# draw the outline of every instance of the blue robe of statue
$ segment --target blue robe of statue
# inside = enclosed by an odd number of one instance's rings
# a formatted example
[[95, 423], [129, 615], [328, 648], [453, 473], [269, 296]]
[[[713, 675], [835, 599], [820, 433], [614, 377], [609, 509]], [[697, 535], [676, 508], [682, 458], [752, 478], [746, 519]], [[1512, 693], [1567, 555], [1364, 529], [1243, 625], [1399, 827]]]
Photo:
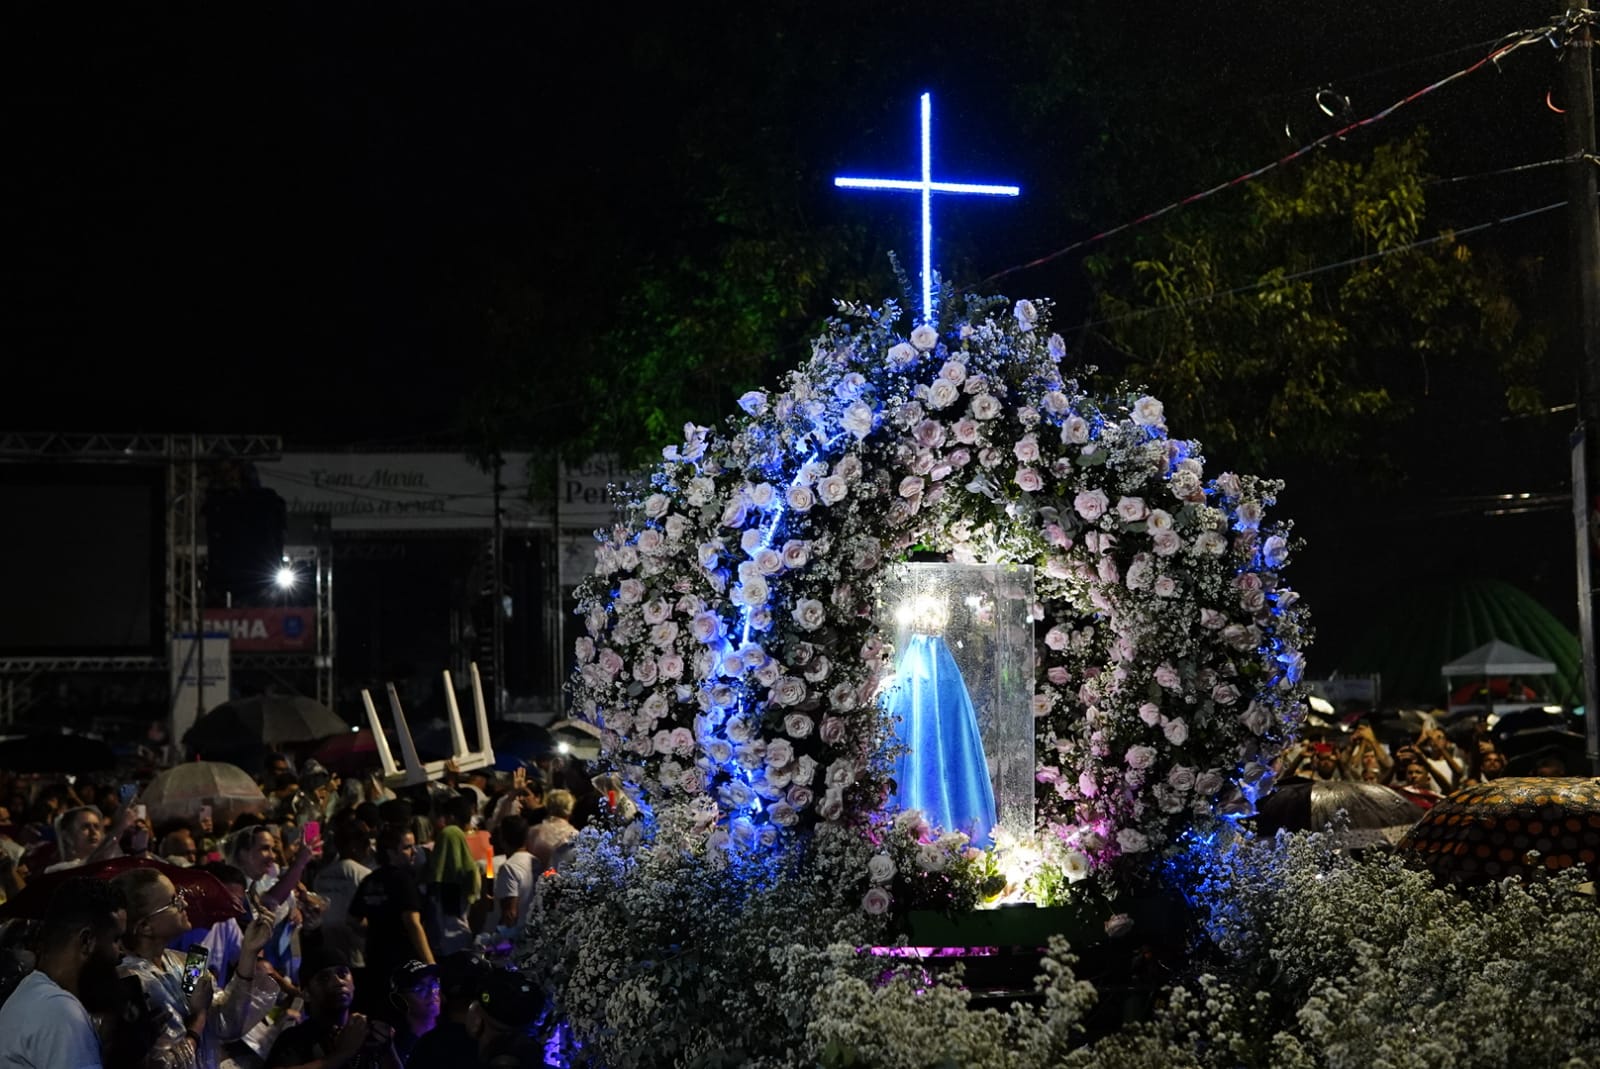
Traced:
[[974, 845], [984, 845], [997, 821], [995, 801], [974, 707], [954, 658], [942, 636], [913, 633], [896, 664], [896, 684], [884, 698], [885, 707], [896, 717], [896, 739], [907, 751], [897, 758], [894, 774], [897, 789], [894, 802], [901, 810], [920, 809], [932, 825], [969, 834]]

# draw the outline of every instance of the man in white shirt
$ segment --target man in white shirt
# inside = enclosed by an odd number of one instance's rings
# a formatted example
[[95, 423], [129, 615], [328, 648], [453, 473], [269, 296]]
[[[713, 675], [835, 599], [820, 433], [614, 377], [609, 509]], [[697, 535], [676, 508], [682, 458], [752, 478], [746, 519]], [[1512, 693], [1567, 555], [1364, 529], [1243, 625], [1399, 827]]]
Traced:
[[529, 828], [527, 821], [520, 816], [508, 816], [501, 821], [495, 830], [501, 846], [507, 853], [502, 861], [497, 862], [493, 890], [495, 908], [493, 924], [515, 936], [525, 924], [528, 910], [539, 875], [539, 864], [527, 848]]
[[117, 969], [128, 914], [120, 893], [109, 881], [76, 879], [68, 881], [53, 897], [38, 940], [38, 964], [0, 1008], [0, 1066], [4, 1069], [100, 1069], [102, 1062], [99, 1040], [90, 1013], [111, 1011], [120, 1003]]

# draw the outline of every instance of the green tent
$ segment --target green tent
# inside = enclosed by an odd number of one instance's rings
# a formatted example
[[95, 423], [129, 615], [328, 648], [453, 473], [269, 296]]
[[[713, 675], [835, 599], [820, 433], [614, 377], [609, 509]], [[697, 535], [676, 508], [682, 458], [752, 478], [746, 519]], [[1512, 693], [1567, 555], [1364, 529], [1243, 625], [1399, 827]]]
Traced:
[[1448, 691], [1441, 667], [1495, 640], [1511, 644], [1554, 664], [1555, 674], [1529, 683], [1545, 689], [1545, 697], [1562, 704], [1582, 704], [1582, 655], [1577, 638], [1535, 599], [1506, 582], [1474, 579], [1420, 592], [1406, 602], [1395, 602], [1387, 616], [1363, 636], [1338, 668], [1347, 676], [1379, 674], [1385, 703], [1408, 702], [1444, 707]]

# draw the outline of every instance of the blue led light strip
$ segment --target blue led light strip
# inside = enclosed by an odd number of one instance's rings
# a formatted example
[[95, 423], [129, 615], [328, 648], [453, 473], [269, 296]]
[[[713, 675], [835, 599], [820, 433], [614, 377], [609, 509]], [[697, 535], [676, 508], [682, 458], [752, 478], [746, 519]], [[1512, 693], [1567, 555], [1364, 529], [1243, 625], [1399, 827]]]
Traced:
[[833, 182], [837, 188], [874, 189], [921, 193], [921, 245], [922, 323], [934, 322], [933, 306], [931, 250], [932, 241], [931, 200], [932, 193], [940, 193], [1015, 197], [1020, 194], [1020, 187], [1008, 185], [991, 185], [967, 183], [937, 182], [932, 180], [931, 153], [931, 93], [923, 93], [920, 99], [920, 119], [921, 179], [912, 180], [836, 177]]

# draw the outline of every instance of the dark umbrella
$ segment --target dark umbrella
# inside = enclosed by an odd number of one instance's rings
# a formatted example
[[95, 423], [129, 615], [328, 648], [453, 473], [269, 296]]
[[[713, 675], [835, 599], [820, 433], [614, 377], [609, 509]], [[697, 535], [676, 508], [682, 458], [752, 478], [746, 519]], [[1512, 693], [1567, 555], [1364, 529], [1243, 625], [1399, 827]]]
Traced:
[[194, 752], [221, 751], [225, 752], [258, 745], [274, 748], [290, 743], [315, 741], [348, 732], [350, 726], [326, 706], [310, 698], [296, 695], [261, 695], [224, 703], [203, 716], [184, 736], [184, 743]]
[[23, 890], [0, 906], [0, 917], [41, 918], [46, 915], [51, 899], [66, 881], [81, 877], [109, 880], [123, 872], [138, 868], [155, 868], [168, 878], [185, 895], [188, 918], [195, 927], [208, 927], [243, 915], [232, 895], [216, 877], [198, 868], [186, 868], [148, 857], [120, 857], [92, 863], [31, 878]]
[[1341, 810], [1348, 818], [1348, 824], [1335, 833], [1342, 846], [1354, 848], [1394, 842], [1423, 814], [1423, 810], [1398, 792], [1383, 785], [1344, 780], [1322, 781], [1293, 780], [1286, 783], [1258, 803], [1257, 822], [1263, 833], [1274, 833], [1278, 830], [1324, 830]]
[[1559, 760], [1563, 767], [1563, 775], [1577, 774], [1587, 770], [1587, 741], [1584, 735], [1562, 731], [1539, 731], [1518, 736], [1516, 745], [1507, 745], [1504, 750], [1508, 756], [1504, 776], [1532, 776], [1542, 763], [1551, 759]]
[[16, 772], [64, 772], [79, 773], [110, 770], [116, 766], [116, 757], [110, 746], [102, 740], [75, 734], [49, 733], [0, 743], [0, 768]]
[[557, 751], [557, 739], [548, 729], [535, 725], [523, 725], [504, 736], [494, 740], [497, 771], [512, 771], [530, 766], [541, 759], [555, 755]]

